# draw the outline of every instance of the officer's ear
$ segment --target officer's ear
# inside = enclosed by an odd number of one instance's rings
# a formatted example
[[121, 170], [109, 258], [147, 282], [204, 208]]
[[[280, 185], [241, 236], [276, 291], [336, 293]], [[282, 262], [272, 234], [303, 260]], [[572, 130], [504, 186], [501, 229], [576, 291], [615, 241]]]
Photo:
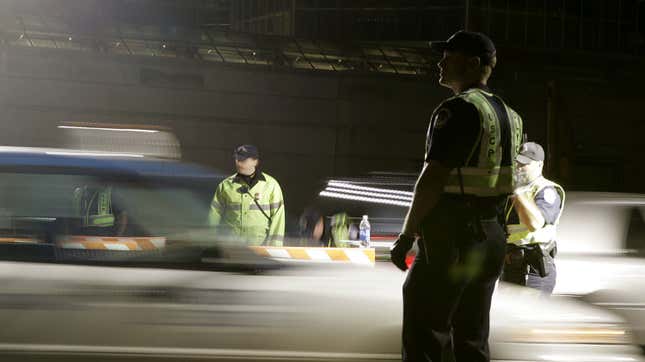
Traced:
[[481, 65], [481, 59], [477, 56], [473, 56], [475, 57], [470, 57], [468, 58], [467, 63], [468, 67], [474, 70], [479, 69], [480, 69]]

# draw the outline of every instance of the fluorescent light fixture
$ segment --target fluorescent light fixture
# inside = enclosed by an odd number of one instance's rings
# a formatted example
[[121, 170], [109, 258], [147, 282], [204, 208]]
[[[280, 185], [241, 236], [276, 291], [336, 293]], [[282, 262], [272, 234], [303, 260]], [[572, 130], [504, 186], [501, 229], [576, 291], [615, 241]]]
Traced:
[[412, 202], [394, 200], [390, 199], [377, 198], [367, 197], [355, 195], [351, 195], [343, 193], [332, 192], [326, 191], [319, 192], [319, 196], [357, 201], [372, 203], [381, 204], [400, 206], [405, 207], [409, 207]]
[[77, 156], [103, 157], [123, 157], [140, 158], [144, 158], [144, 155], [140, 154], [122, 153], [95, 152], [84, 152], [62, 151], [47, 151], [46, 154], [51, 155]]
[[124, 132], [128, 132], [151, 133], [157, 133], [160, 131], [156, 130], [139, 129], [131, 128], [116, 128], [102, 127], [80, 126], [74, 126], [60, 125], [56, 128], [65, 129], [75, 129], [90, 130], [107, 131]]
[[328, 186], [335, 187], [340, 187], [350, 189], [363, 191], [383, 193], [401, 195], [412, 197], [415, 193], [408, 191], [394, 190], [388, 189], [369, 187], [361, 186], [357, 186], [350, 183], [337, 181], [333, 180], [328, 181]]
[[359, 191], [350, 189], [337, 188], [333, 187], [328, 187], [324, 190], [326, 191], [351, 194], [356, 195], [366, 196], [380, 198], [385, 198], [399, 200], [407, 201], [411, 202], [413, 197], [409, 196], [392, 195], [381, 193], [363, 191]]

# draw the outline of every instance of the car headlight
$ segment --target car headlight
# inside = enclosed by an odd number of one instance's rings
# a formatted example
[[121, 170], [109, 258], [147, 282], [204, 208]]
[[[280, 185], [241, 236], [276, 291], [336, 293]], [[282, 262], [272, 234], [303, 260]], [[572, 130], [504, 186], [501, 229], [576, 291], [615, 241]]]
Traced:
[[545, 326], [526, 326], [520, 329], [514, 329], [507, 334], [503, 340], [507, 342], [524, 343], [552, 343], [561, 344], [565, 343], [588, 344], [631, 344], [631, 335], [628, 330], [619, 325], [590, 325], [589, 324], [576, 326], [569, 325], [555, 326], [551, 325]]

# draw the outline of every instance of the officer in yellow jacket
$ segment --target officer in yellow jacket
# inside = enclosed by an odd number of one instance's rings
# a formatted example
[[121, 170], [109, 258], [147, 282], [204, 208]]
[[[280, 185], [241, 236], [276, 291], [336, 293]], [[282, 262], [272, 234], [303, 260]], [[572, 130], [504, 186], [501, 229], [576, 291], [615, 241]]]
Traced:
[[540, 290], [546, 294], [551, 294], [555, 286], [556, 278], [556, 269], [554, 259], [556, 252], [556, 229], [564, 207], [565, 197], [564, 189], [559, 185], [543, 177], [542, 173], [544, 157], [544, 151], [539, 144], [527, 141], [522, 147], [516, 158], [517, 165], [515, 177], [515, 187], [514, 194], [507, 203], [506, 213], [508, 237], [507, 242], [507, 252], [502, 280], [509, 282], [530, 287]]
[[114, 194], [113, 187], [109, 185], [84, 185], [75, 188], [73, 194], [73, 204], [74, 220], [71, 232], [88, 235], [103, 236], [121, 236], [125, 234], [126, 229], [128, 222], [128, 216], [125, 210], [121, 210], [114, 202]]
[[220, 183], [212, 200], [209, 221], [210, 225], [216, 227], [218, 236], [222, 239], [233, 239], [237, 241], [242, 241], [249, 245], [259, 245], [282, 246], [283, 242], [285, 225], [285, 207], [281, 188], [277, 181], [272, 177], [259, 169], [259, 152], [256, 146], [250, 145], [241, 145], [235, 149], [234, 156], [237, 173], [227, 178]]

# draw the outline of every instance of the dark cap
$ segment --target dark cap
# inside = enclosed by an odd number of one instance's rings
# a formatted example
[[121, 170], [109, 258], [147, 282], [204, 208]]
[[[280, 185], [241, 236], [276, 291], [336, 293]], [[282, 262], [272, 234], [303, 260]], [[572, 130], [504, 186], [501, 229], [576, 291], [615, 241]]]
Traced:
[[429, 43], [431, 50], [438, 53], [442, 53], [447, 50], [459, 52], [471, 56], [476, 56], [480, 58], [483, 65], [490, 65], [493, 59], [496, 55], [496, 49], [494, 44], [491, 39], [482, 33], [476, 32], [470, 32], [461, 30], [452, 35], [447, 41], [432, 41]]
[[542, 147], [538, 144], [533, 142], [527, 142], [522, 145], [519, 153], [516, 157], [516, 161], [523, 164], [528, 164], [535, 161], [544, 161], [545, 157], [544, 151]]
[[257, 147], [252, 145], [242, 145], [237, 147], [236, 147], [233, 154], [234, 158], [239, 161], [243, 161], [249, 158], [259, 159], [259, 152]]

